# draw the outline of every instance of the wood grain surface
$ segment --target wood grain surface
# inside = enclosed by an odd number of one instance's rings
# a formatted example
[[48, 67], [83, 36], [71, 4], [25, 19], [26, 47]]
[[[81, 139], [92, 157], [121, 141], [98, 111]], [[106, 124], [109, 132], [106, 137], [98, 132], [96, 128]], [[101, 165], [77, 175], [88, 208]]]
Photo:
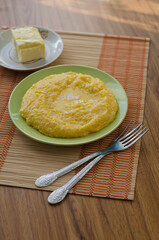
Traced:
[[27, 25], [32, 24], [44, 26], [56, 30], [60, 30], [80, 32], [103, 33], [121, 35], [148, 37], [151, 39], [146, 96], [144, 120], [145, 125], [150, 129], [149, 133], [142, 139], [137, 177], [135, 197], [135, 201], [128, 201], [107, 199], [74, 195], [68, 195], [66, 199], [58, 205], [52, 206], [47, 203], [48, 192], [3, 186], [0, 186], [0, 240], [44, 240], [48, 240], [52, 239], [56, 240], [74, 240], [78, 239], [99, 240], [127, 240], [131, 239], [140, 240], [159, 240], [159, 152], [158, 148], [159, 144], [159, 135], [158, 124], [159, 110], [158, 106], [159, 102], [159, 93], [158, 89], [159, 73], [158, 61], [159, 57], [159, 0], [153, 0], [81, 0], [0, 0], [0, 22], [1, 26], [8, 26]]

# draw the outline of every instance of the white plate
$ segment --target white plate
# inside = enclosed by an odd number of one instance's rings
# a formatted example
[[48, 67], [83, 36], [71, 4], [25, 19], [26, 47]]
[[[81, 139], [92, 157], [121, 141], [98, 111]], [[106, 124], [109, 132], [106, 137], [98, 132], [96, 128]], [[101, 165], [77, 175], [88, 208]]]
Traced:
[[43, 67], [49, 64], [54, 61], [59, 57], [63, 50], [63, 42], [61, 38], [58, 34], [53, 31], [43, 27], [39, 26], [33, 26], [37, 28], [38, 28], [45, 43], [46, 50], [46, 54], [45, 58], [32, 61], [25, 63], [23, 63], [19, 62], [18, 58], [14, 49], [14, 46], [12, 40], [12, 36], [11, 31], [10, 29], [0, 33], [0, 65], [4, 67], [9, 69], [22, 71], [31, 70], [35, 70]]

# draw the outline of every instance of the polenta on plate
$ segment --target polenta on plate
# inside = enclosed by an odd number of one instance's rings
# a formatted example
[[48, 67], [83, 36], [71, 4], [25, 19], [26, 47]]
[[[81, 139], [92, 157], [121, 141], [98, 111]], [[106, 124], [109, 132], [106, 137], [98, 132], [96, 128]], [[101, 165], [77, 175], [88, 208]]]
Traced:
[[21, 116], [26, 119], [26, 122], [45, 135], [52, 137], [67, 138], [75, 138], [85, 136], [93, 132], [96, 132], [105, 127], [115, 119], [118, 109], [118, 105], [115, 97], [111, 90], [107, 88], [103, 81], [97, 78], [91, 77], [93, 76], [72, 72], [68, 72], [64, 73], [51, 75], [43, 79], [32, 85], [23, 97], [20, 112]]

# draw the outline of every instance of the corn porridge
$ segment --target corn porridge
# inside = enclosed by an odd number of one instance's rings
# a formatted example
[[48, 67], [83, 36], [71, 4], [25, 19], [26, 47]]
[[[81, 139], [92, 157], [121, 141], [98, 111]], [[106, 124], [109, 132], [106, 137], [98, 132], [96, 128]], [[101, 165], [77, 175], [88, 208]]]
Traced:
[[65, 73], [51, 75], [34, 84], [26, 93], [23, 98], [20, 111], [21, 116], [26, 119], [27, 123], [44, 134], [51, 137], [74, 138], [88, 135], [89, 133], [96, 132], [103, 128], [113, 121], [118, 110], [118, 105], [114, 95], [111, 90], [106, 87], [104, 83], [100, 79], [92, 77], [93, 76], [72, 72], [67, 72]]

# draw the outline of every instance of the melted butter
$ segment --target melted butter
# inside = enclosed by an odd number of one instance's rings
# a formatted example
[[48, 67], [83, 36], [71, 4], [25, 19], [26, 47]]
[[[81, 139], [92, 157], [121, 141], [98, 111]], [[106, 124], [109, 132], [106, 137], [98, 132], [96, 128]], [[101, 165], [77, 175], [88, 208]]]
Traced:
[[67, 113], [67, 109], [76, 105], [79, 103], [83, 103], [87, 101], [90, 97], [90, 95], [86, 90], [77, 88], [71, 88], [71, 87], [63, 90], [59, 96], [57, 97], [55, 102], [54, 103], [53, 108], [63, 112], [66, 111]]

